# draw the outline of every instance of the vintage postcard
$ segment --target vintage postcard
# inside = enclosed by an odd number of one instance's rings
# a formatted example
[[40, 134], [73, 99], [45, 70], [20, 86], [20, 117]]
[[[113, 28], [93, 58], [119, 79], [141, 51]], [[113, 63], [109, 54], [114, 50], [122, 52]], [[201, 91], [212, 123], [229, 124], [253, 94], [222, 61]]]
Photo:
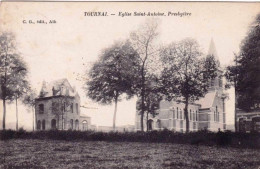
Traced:
[[260, 123], [260, 79], [259, 75], [260, 59], [260, 3], [230, 2], [0, 2], [0, 97], [1, 101], [0, 112], [1, 137], [0, 152], [0, 168], [260, 168], [260, 147], [259, 139]]

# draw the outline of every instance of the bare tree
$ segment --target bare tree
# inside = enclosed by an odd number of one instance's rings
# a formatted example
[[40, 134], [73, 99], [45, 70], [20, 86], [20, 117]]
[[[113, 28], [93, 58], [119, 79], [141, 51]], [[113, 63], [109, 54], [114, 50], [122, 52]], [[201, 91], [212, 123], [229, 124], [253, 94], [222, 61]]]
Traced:
[[136, 95], [141, 98], [141, 109], [140, 114], [141, 130], [143, 131], [144, 129], [143, 124], [143, 120], [145, 109], [145, 98], [146, 92], [149, 90], [146, 90], [146, 86], [148, 85], [149, 77], [151, 77], [152, 71], [150, 71], [152, 66], [152, 63], [158, 51], [156, 47], [155, 43], [154, 43], [158, 35], [158, 27], [159, 23], [158, 20], [152, 19], [148, 19], [144, 24], [139, 27], [139, 29], [131, 33], [131, 41], [134, 48], [137, 51], [138, 55], [139, 64], [140, 70], [137, 75], [138, 76], [135, 87]]

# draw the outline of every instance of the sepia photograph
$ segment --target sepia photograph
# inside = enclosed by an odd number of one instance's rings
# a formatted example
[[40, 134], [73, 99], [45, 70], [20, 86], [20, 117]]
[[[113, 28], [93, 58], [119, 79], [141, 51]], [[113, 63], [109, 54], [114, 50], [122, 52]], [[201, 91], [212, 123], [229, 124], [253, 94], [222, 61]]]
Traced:
[[256, 2], [67, 2], [31, 2], [7, 1], [0, 4], [0, 168], [6, 169], [13, 168], [68, 168], [141, 169], [182, 168], [186, 169], [201, 168], [260, 169], [260, 3]]

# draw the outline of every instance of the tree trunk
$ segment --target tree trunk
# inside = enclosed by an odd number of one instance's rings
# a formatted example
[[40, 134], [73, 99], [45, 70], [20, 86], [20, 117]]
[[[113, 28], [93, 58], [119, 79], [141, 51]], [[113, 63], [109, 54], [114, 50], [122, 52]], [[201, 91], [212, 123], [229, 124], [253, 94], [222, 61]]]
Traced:
[[34, 127], [35, 121], [35, 115], [33, 106], [32, 105], [32, 109], [33, 121], [33, 132], [35, 129], [35, 125]]
[[235, 101], [234, 110], [235, 108], [234, 113], [234, 122], [235, 128], [235, 132], [238, 132], [237, 117], [236, 113], [237, 109], [237, 99], [236, 86], [235, 88]]
[[190, 132], [189, 131], [189, 122], [188, 109], [188, 99], [186, 99], [185, 102], [184, 114], [186, 119], [186, 133]]
[[148, 131], [148, 112], [147, 110], [147, 114], [146, 121], [147, 119], [146, 123], [147, 133]]
[[17, 96], [16, 98], [16, 129], [18, 132], [18, 111], [17, 100]]
[[115, 106], [113, 120], [113, 129], [115, 132], [116, 126], [116, 118], [117, 108], [118, 96], [118, 92], [116, 92], [115, 102]]
[[3, 130], [5, 130], [5, 125], [6, 111], [6, 107], [5, 98], [3, 98]]

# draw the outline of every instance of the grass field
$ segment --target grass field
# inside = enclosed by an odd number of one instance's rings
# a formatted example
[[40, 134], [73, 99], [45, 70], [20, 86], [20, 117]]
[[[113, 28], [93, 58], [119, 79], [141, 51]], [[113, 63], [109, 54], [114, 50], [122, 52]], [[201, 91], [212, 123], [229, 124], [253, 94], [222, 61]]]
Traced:
[[76, 142], [68, 141], [46, 140], [33, 140], [13, 139], [15, 140], [1, 141], [0, 144], [0, 168], [109, 168], [113, 169], [118, 168], [172, 168], [226, 168], [230, 169], [247, 168], [256, 168], [260, 167], [260, 150], [228, 148], [189, 145], [158, 143], [146, 143], [124, 142]]

